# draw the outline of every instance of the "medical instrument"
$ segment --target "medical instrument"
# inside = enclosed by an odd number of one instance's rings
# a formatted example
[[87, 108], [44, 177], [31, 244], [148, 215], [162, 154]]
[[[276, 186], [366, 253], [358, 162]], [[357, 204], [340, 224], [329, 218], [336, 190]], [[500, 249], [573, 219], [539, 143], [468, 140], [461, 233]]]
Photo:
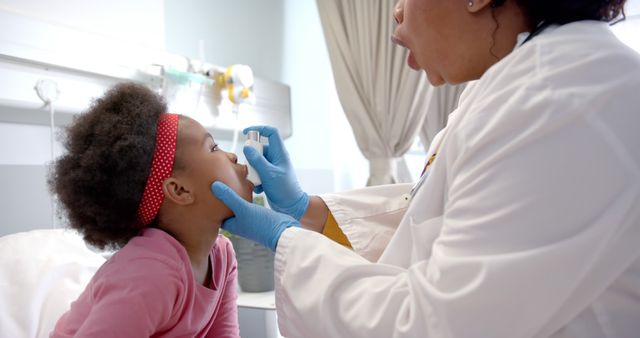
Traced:
[[212, 85], [214, 84], [214, 81], [206, 76], [205, 75], [187, 71], [182, 71], [169, 67], [164, 68], [164, 75], [180, 85], [184, 85], [191, 82], [199, 84]]
[[[263, 155], [263, 146], [260, 142], [260, 132], [252, 130], [247, 133], [247, 139], [243, 145], [251, 147], [256, 150], [259, 155]], [[249, 172], [247, 178], [250, 181], [256, 186], [261, 185], [262, 182], [258, 173], [252, 165], [249, 162], [248, 167]]]
[[280, 137], [277, 129], [269, 126], [255, 126], [244, 129], [244, 132], [257, 131], [263, 136], [268, 138], [268, 151], [264, 157], [251, 147], [244, 147], [244, 153], [247, 160], [256, 170], [263, 177], [269, 177], [269, 180], [263, 182], [254, 192], [259, 193], [263, 191], [265, 192], [270, 206], [273, 210], [290, 215], [299, 221], [307, 210], [309, 202], [309, 197], [300, 187], [287, 152]]

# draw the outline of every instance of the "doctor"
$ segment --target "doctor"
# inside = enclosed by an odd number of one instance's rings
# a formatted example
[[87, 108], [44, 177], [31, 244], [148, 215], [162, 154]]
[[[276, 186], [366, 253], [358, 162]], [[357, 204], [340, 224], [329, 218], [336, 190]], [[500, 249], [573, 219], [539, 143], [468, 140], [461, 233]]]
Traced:
[[398, 4], [394, 15], [397, 25], [393, 40], [409, 49], [408, 66], [425, 70], [432, 85], [478, 80], [468, 86], [444, 130], [435, 138], [428, 155], [436, 155], [417, 185], [396, 185], [372, 187], [350, 192], [309, 197], [300, 189], [277, 131], [268, 127], [252, 127], [270, 138], [264, 158], [245, 148], [248, 161], [259, 171], [272, 211], [243, 201], [222, 183], [214, 183], [211, 190], [236, 213], [223, 226], [228, 230], [261, 243], [275, 251], [276, 302], [281, 333], [291, 337], [640, 337], [640, 56], [615, 39], [607, 24], [622, 13], [625, 0], [404, 0]]

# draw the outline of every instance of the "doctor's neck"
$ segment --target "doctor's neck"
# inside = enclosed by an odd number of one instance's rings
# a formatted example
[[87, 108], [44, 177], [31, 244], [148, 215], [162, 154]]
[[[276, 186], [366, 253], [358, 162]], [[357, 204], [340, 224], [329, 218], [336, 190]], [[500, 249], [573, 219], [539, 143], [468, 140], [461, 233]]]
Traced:
[[530, 28], [527, 17], [520, 7], [513, 1], [507, 1], [498, 6], [492, 6], [490, 1], [480, 1], [474, 9], [469, 9], [476, 17], [476, 22], [467, 29], [468, 38], [464, 40], [469, 42], [468, 46], [474, 50], [468, 53], [469, 58], [468, 73], [460, 79], [451, 79], [456, 83], [460, 83], [478, 79], [492, 66], [511, 53], [516, 46], [518, 34], [525, 32], [529, 32]]

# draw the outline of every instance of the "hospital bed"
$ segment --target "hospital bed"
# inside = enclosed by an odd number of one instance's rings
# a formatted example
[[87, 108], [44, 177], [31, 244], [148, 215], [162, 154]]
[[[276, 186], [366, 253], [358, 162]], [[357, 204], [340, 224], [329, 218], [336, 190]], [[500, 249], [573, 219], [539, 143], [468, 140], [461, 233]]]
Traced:
[[89, 248], [77, 232], [66, 229], [40, 229], [6, 235], [0, 238], [0, 337], [48, 337], [57, 320], [69, 307], [70, 303], [78, 297], [95, 272], [106, 260], [110, 253], [96, 251]]

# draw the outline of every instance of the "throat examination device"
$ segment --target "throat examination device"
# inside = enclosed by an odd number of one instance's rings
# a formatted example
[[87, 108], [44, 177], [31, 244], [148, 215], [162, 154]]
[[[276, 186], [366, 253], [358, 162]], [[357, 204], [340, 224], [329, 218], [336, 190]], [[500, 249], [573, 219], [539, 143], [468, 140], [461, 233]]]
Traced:
[[[261, 156], [263, 153], [263, 146], [260, 142], [260, 134], [258, 131], [250, 130], [247, 134], [247, 139], [245, 142], [245, 146], [249, 146], [255, 149]], [[252, 182], [255, 187], [261, 184], [261, 180], [256, 170], [247, 162], [248, 170], [248, 174], [247, 179]]]

